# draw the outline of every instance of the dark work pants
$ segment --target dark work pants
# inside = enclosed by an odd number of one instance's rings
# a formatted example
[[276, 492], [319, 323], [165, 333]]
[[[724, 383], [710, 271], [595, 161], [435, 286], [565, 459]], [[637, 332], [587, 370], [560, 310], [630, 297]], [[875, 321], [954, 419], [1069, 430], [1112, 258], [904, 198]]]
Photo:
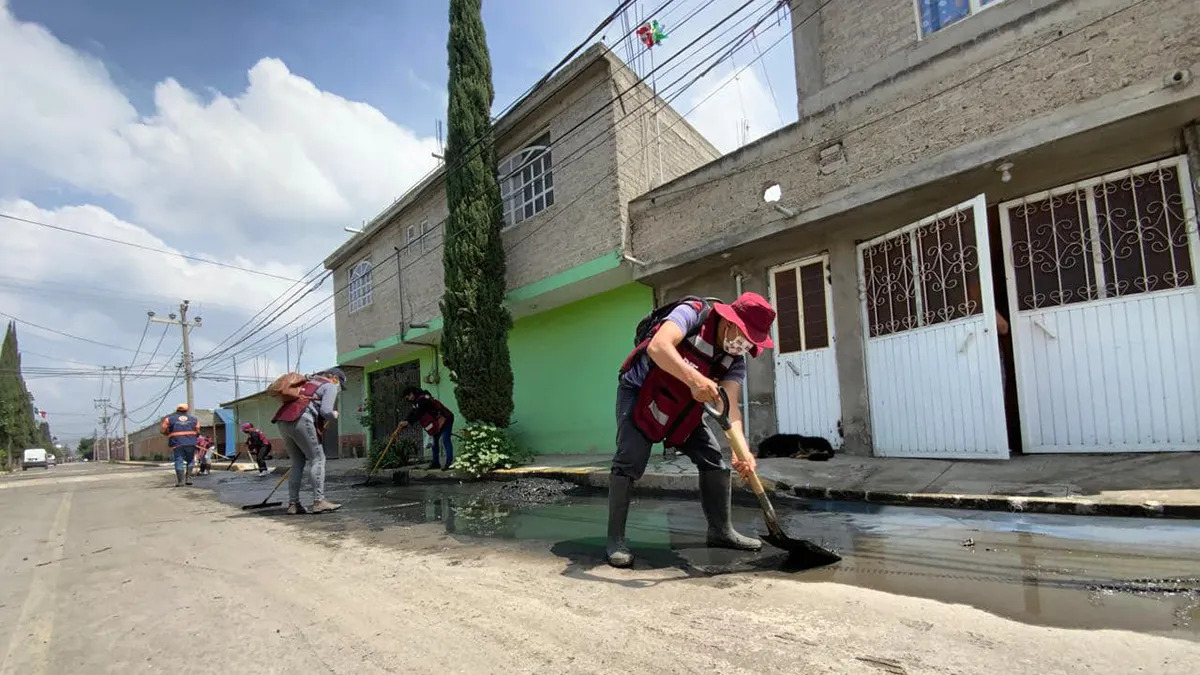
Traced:
[[[617, 430], [616, 441], [617, 449], [613, 459], [611, 472], [636, 481], [642, 477], [650, 457], [653, 443], [633, 424], [632, 413], [639, 390], [622, 381], [617, 390], [616, 417]], [[679, 449], [703, 472], [730, 469], [724, 460], [720, 446], [715, 435], [707, 425], [702, 422]]]

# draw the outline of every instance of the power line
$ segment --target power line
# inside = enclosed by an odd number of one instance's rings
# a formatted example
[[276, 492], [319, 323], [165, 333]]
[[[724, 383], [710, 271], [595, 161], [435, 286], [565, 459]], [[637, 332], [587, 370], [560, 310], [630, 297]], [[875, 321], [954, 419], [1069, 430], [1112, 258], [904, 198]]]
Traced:
[[[164, 326], [163, 330], [147, 362], [152, 362], [161, 347], [170, 326]], [[147, 364], [138, 375], [134, 375], [135, 379], [143, 375], [150, 366]], [[149, 326], [149, 321], [146, 325]]]
[[[0, 275], [0, 287], [5, 287], [20, 292], [42, 296], [50, 294], [76, 299], [81, 298], [91, 298], [109, 301], [117, 300], [129, 304], [137, 304], [156, 303], [171, 299], [175, 296], [163, 295], [159, 296], [130, 294], [122, 290], [88, 284], [85, 288], [75, 284], [67, 284], [44, 279], [37, 279]], [[225, 310], [241, 311], [242, 307], [210, 300], [202, 300], [205, 304]]]
[[[772, 10], [763, 16], [752, 28], [745, 31], [737, 38], [725, 44], [728, 45], [732, 44], [733, 47], [711, 64], [699, 75], [677, 92], [673, 96], [672, 100], [682, 94], [696, 82], [709, 72], [717, 65], [727, 58], [745, 42], [745, 37], [750, 34], [752, 30], [760, 25], [777, 9], [772, 7]], [[651, 99], [636, 107], [632, 110], [627, 112], [614, 126], [613, 131], [605, 131], [598, 134], [581, 146], [581, 150], [576, 154], [568, 155], [568, 160], [564, 162], [560, 162], [556, 164], [556, 168], [560, 170], [571, 163], [578, 160], [585, 154], [595, 149], [594, 147], [589, 147], [591, 143], [601, 136], [607, 133], [616, 133], [615, 127], [628, 118], [647, 103], [652, 103], [657, 105], [657, 102]], [[551, 216], [537, 227], [530, 231], [527, 235], [510, 246], [506, 247], [509, 252], [516, 247], [548, 225], [561, 214], [567, 212], [565, 207], [557, 213]], [[282, 327], [285, 328], [293, 324], [304, 316], [310, 313], [331, 299], [335, 299], [338, 294], [345, 290], [349, 285], [348, 283], [340, 287], [337, 287], [332, 295], [306, 310], [299, 315], [295, 317], [287, 324]], [[420, 261], [416, 260], [405, 265], [401, 266], [394, 272], [385, 277], [378, 280], [372, 283], [383, 283], [395, 277], [406, 269]], [[334, 314], [339, 308], [335, 300], [335, 306], [334, 311], [322, 317], [308, 326], [301, 329], [301, 332], [311, 329]], [[561, 143], [565, 137], [571, 133], [576, 129], [582, 126], [582, 122], [570, 129], [557, 139], [555, 143]], [[259, 340], [237, 353], [243, 354], [253, 349], [262, 344], [263, 340]], [[682, 77], [678, 78], [667, 87], [672, 86], [683, 80], [686, 75], [700, 67], [700, 65], [695, 65]], [[584, 194], [593, 189], [602, 182], [616, 172], [611, 172], [587, 190], [584, 191]], [[268, 345], [264, 350], [259, 352], [259, 355], [273, 348], [279, 344], [283, 344], [281, 339], [275, 343]], [[723, 20], [726, 21], [752, 3], [748, 2]], [[707, 31], [687, 46], [690, 47], [703, 38], [713, 30], [711, 28]], [[611, 105], [618, 99], [615, 99], [603, 105], [600, 110], [601, 111], [606, 107]], [[639, 83], [644, 82], [652, 73], [639, 79]], [[403, 247], [405, 250], [416, 242], [411, 242]], [[670, 60], [662, 64], [659, 68], [663, 68], [668, 64]], [[784, 39], [782, 38], [771, 46], [772, 48]], [[641, 150], [634, 153], [635, 155], [645, 151], [646, 147]], [[438, 225], [444, 225], [448, 220], [444, 219]], [[712, 44], [716, 39], [709, 41], [705, 46]], [[695, 110], [698, 105], [689, 110], [687, 114]], [[705, 59], [701, 59], [701, 63], [711, 57], [711, 55]], [[454, 233], [447, 232], [447, 236], [452, 236]], [[673, 123], [666, 128], [669, 129], [675, 124]], [[680, 116], [681, 121], [687, 115]], [[628, 89], [638, 85], [636, 83]], [[582, 197], [582, 193], [575, 201]], [[750, 61], [751, 66], [755, 61]], [[827, 0], [826, 5], [827, 3], [832, 0]], [[663, 107], [668, 104], [664, 103]], [[770, 52], [770, 48], [766, 51]], [[714, 90], [713, 94], [717, 93]], [[597, 113], [593, 113], [593, 116]]]
[[757, 34], [754, 34], [752, 40], [757, 55], [760, 60], [759, 64], [761, 68], [778, 117], [782, 127], [785, 123], [781, 108], [767, 68], [765, 60], [762, 60], [762, 53], [760, 49]]
[[[551, 148], [562, 143], [576, 131], [593, 118], [620, 100], [622, 96], [640, 85], [644, 85], [647, 78], [664, 69], [669, 73], [678, 66], [667, 66], [684, 54], [716, 29], [753, 4], [754, 0], [749, 0], [743, 4], [689, 43], [674, 55], [645, 76], [640, 77], [636, 82], [588, 116], [570, 128], [551, 143]], [[718, 52], [723, 50], [731, 44], [732, 48], [710, 65], [698, 76], [694, 78], [678, 92], [673, 96], [676, 98], [734, 52], [741, 47], [748, 35], [774, 13], [780, 5], [776, 4], [757, 22], [750, 28], [718, 50]], [[614, 129], [610, 132], [606, 130], [596, 135], [580, 146], [579, 150], [569, 155], [567, 160], [556, 163], [556, 168], [561, 170], [570, 164], [581, 159], [583, 155], [595, 149], [591, 143], [607, 133], [616, 133], [615, 127], [630, 117], [637, 111], [649, 103], [657, 105], [656, 101], [652, 98], [629, 111], [613, 125]], [[321, 306], [330, 299], [335, 299], [334, 311], [326, 315], [307, 327], [302, 329], [301, 332], [311, 329], [337, 312], [336, 296], [350, 286], [348, 283], [340, 287], [336, 287], [331, 295], [298, 315], [279, 329], [281, 330], [292, 325]], [[515, 247], [543, 228], [557, 216], [566, 210], [562, 209], [556, 215], [552, 216], [512, 246], [506, 248], [510, 251]], [[210, 360], [210, 362], [220, 356], [227, 354], [233, 349], [243, 344], [249, 336], [245, 336], [244, 338], [235, 342], [218, 354], [211, 354], [203, 358]], [[393, 273], [372, 283], [383, 283], [394, 278], [418, 261], [413, 261], [400, 267]], [[666, 90], [682, 81], [689, 74], [701, 66], [696, 64], [664, 89], [664, 95]], [[255, 349], [265, 341], [261, 339], [238, 351], [235, 355], [242, 355]], [[281, 316], [297, 304], [304, 296], [300, 297], [276, 313], [276, 317]], [[258, 353], [261, 354], [284, 342], [282, 340], [277, 340]], [[707, 42], [701, 49], [705, 48], [719, 40], [721, 36], [717, 36]], [[712, 57], [712, 54], [700, 60], [700, 65]], [[410, 242], [404, 246], [402, 250], [411, 247], [415, 242]], [[444, 219], [437, 224], [442, 227], [448, 219]], [[742, 19], [735, 24], [735, 26], [742, 23], [747, 19]], [[448, 237], [454, 234], [447, 230], [446, 236]], [[263, 324], [260, 329], [265, 328], [267, 324]], [[728, 33], [732, 27], [724, 32]]]
[[207, 264], [286, 281], [298, 281], [292, 278], [199, 257], [186, 254], [180, 252], [157, 248], [86, 232], [79, 230], [28, 219], [5, 213], [0, 213], [0, 217], [14, 221], [42, 227], [143, 250], [184, 259], [200, 263]]
[[[572, 48], [572, 50], [542, 77], [524, 92], [513, 100], [496, 118], [501, 118], [510, 111], [514, 109], [532, 93], [542, 86], [595, 36], [633, 4], [634, 0], [625, 0], [607, 17], [598, 24], [589, 35]], [[199, 357], [196, 361], [202, 361], [216, 359], [238, 345], [243, 343], [250, 337], [275, 321], [297, 302], [293, 302], [278, 312], [272, 318], [261, 323], [258, 329], [234, 341], [222, 351], [217, 351], [229, 340], [233, 340], [237, 333], [243, 330], [291, 290], [291, 286], [252, 317], [248, 321], [219, 343], [209, 353]], [[453, 170], [461, 170], [466, 160], [464, 155], [464, 160], [457, 167], [435, 167], [419, 180], [416, 184], [420, 185], [433, 176], [440, 170], [444, 170], [446, 174]], [[494, 124], [489, 126], [489, 131], [471, 141], [464, 153], [471, 150], [489, 136], [494, 128]], [[667, 0], [655, 12], [660, 12], [671, 6], [677, 0]], [[583, 74], [582, 69], [564, 83], [560, 89], [568, 85]], [[511, 123], [516, 124], [533, 112], [529, 111]], [[322, 264], [318, 263], [314, 268], [304, 275], [304, 279]], [[629, 31], [624, 37], [631, 36], [635, 29]], [[294, 291], [290, 298], [285, 303], [295, 297]], [[705, 7], [711, 4], [713, 0], [709, 0]], [[400, 199], [392, 201], [393, 205]], [[334, 296], [339, 292], [335, 290]]]
[[130, 362], [130, 368], [136, 360], [138, 355], [140, 355], [140, 351], [151, 324], [147, 321], [145, 325], [134, 354]]
[[118, 350], [131, 352], [135, 351], [129, 348], [102, 342], [68, 333], [27, 321], [6, 313], [0, 311], [0, 315], [22, 324], [45, 331], [76, 340]]

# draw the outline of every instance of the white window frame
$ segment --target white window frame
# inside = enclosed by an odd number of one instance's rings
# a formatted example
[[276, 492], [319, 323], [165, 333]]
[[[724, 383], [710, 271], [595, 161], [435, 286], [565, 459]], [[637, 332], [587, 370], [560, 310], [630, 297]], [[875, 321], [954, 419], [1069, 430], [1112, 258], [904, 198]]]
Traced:
[[[499, 163], [498, 174], [506, 229], [531, 218], [554, 205], [553, 164], [549, 131], [544, 131], [523, 147]], [[543, 187], [539, 190], [533, 185], [540, 179]]]
[[348, 307], [351, 314], [370, 305], [373, 299], [372, 272], [372, 265], [369, 259], [363, 259], [350, 268], [347, 288], [349, 297]]
[[420, 224], [418, 236], [422, 242], [420, 248], [422, 253], [427, 253], [433, 249], [435, 244], [433, 234], [436, 228], [436, 224], [431, 224], [427, 217]]
[[941, 32], [947, 28], [961, 23], [968, 20], [981, 12], [1003, 3], [1006, 0], [994, 0], [986, 5], [982, 4], [982, 0], [968, 0], [969, 7], [968, 14], [961, 19], [955, 22], [930, 33], [924, 33], [922, 26], [923, 24], [921, 15], [920, 4], [920, 0], [912, 0], [916, 25], [918, 40], [924, 39]]

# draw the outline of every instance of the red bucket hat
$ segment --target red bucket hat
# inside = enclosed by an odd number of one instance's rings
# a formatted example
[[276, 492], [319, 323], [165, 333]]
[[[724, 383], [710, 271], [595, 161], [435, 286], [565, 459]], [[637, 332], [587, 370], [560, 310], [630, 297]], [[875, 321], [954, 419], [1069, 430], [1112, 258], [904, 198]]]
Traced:
[[756, 357], [761, 350], [774, 347], [774, 343], [770, 335], [771, 326], [776, 317], [776, 312], [766, 299], [754, 292], [745, 292], [731, 304], [714, 303], [713, 308], [721, 317], [737, 326], [740, 330], [753, 345], [752, 355]]

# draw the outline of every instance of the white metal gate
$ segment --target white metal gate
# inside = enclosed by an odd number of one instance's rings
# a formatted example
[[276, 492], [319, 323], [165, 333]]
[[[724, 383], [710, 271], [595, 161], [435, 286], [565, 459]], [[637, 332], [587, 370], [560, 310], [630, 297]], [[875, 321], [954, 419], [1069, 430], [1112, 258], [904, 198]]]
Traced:
[[841, 405], [832, 317], [832, 302], [827, 255], [820, 255], [773, 268], [770, 272], [770, 289], [772, 304], [777, 309], [777, 320], [774, 327], [776, 406], [779, 432], [823, 437], [835, 447], [841, 447], [842, 437], [840, 431]]
[[984, 195], [858, 246], [859, 274], [866, 349], [866, 368], [873, 446], [878, 456], [942, 458], [1008, 458], [1008, 447]]
[[1200, 297], [1196, 286], [1198, 242], [1196, 212], [1186, 158], [1176, 157], [1000, 204], [1010, 303], [1016, 317], [1012, 322], [1024, 452], [1108, 452], [1200, 450]]

